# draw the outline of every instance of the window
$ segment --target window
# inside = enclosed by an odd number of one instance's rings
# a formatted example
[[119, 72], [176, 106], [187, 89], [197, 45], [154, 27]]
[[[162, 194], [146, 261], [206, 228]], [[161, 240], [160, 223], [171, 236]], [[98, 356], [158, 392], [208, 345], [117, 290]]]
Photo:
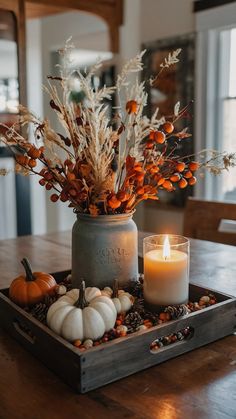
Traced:
[[[236, 28], [219, 31], [218, 44], [218, 50], [219, 54], [218, 59], [218, 77], [215, 116], [215, 144], [212, 145], [219, 150], [230, 152], [236, 152]], [[215, 179], [215, 187], [213, 193], [213, 198], [230, 201], [236, 201], [236, 168], [230, 170], [230, 172], [224, 172], [223, 175]]]
[[[231, 3], [196, 13], [197, 49], [196, 63], [195, 116], [195, 145], [196, 151], [206, 148], [229, 152], [236, 152], [236, 2], [229, 2]], [[236, 168], [224, 173], [220, 176], [213, 176], [207, 173], [202, 181], [199, 181], [196, 190], [196, 195], [200, 198], [205, 198], [211, 200], [215, 200], [236, 201]]]
[[[236, 27], [226, 32], [223, 36], [226, 35], [227, 45], [221, 45], [225, 48], [229, 48], [228, 61], [226, 64], [226, 73], [224, 76], [224, 71], [221, 72], [221, 79], [225, 78], [225, 84], [223, 79], [221, 84], [224, 89], [222, 92], [222, 98], [220, 99], [222, 103], [221, 110], [223, 117], [223, 123], [219, 133], [222, 138], [222, 148], [223, 150], [236, 152]], [[221, 180], [222, 186], [220, 195], [220, 199], [227, 200], [236, 200], [236, 167], [228, 173], [224, 173]]]

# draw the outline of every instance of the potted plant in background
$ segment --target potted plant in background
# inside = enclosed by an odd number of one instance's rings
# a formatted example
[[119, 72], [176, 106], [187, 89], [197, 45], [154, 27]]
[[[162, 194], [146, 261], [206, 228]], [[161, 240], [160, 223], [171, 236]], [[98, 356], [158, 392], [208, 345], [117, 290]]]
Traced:
[[[210, 156], [206, 157], [208, 152], [201, 152], [195, 162], [194, 156], [179, 157], [178, 152], [178, 143], [192, 137], [186, 128], [180, 132], [174, 127], [179, 118], [184, 118], [189, 105], [181, 109], [178, 102], [169, 118], [158, 116], [158, 109], [149, 120], [143, 113], [147, 97], [144, 82], [129, 83], [129, 74], [141, 72], [143, 52], [125, 64], [114, 87], [93, 88], [92, 77], [102, 64], [98, 61], [85, 76], [77, 69], [77, 73], [81, 87], [87, 100], [80, 103], [76, 109], [70, 98], [70, 81], [71, 74], [68, 63], [70, 51], [73, 46], [68, 42], [60, 52], [64, 59], [60, 77], [48, 77], [48, 86], [46, 90], [50, 96], [50, 106], [55, 112], [63, 128], [63, 132], [59, 133], [52, 128], [47, 118], [40, 120], [26, 108], [21, 106], [18, 126], [5, 127], [5, 134], [0, 138], [8, 147], [14, 146], [17, 172], [24, 175], [35, 174], [40, 177], [39, 184], [52, 192], [50, 199], [54, 202], [61, 201], [69, 204], [77, 216], [72, 232], [72, 281], [76, 288], [84, 278], [87, 285], [102, 287], [113, 283], [115, 277], [122, 283], [138, 277], [137, 229], [132, 217], [138, 204], [146, 199], [158, 200], [158, 191], [162, 188], [172, 193], [177, 187], [182, 188], [196, 184], [195, 172], [203, 167], [217, 174], [235, 164], [235, 155], [210, 151]], [[18, 128], [32, 123], [34, 130], [35, 143], [33, 144], [21, 135]], [[118, 105], [111, 120], [107, 117], [108, 109], [104, 101], [110, 100], [113, 93], [117, 94]], [[160, 72], [177, 62], [180, 50], [176, 50], [168, 56], [161, 65]]]

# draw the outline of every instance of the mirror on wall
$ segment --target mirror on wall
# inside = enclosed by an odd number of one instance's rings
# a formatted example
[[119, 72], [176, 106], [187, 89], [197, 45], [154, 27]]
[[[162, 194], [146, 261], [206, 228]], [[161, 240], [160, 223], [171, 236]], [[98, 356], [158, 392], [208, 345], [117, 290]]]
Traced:
[[17, 29], [16, 20], [14, 15], [11, 11], [1, 10], [0, 8], [0, 122], [1, 122], [9, 126], [16, 121], [17, 109], [19, 102], [19, 93], [18, 70], [17, 43], [17, 34], [16, 36]]

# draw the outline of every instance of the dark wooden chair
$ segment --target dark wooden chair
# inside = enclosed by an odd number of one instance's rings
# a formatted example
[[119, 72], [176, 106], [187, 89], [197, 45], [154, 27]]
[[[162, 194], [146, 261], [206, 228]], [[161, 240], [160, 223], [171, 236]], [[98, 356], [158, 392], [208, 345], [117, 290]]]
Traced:
[[236, 245], [236, 204], [232, 203], [221, 202], [201, 200], [194, 198], [188, 198], [184, 215], [184, 235], [188, 237], [233, 245]]

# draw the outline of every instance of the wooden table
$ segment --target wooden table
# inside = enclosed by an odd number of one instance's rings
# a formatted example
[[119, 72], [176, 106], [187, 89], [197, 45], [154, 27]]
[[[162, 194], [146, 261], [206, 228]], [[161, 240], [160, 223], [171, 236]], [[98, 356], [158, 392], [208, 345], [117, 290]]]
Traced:
[[[223, 419], [236, 418], [236, 336], [231, 336], [162, 364], [131, 376], [85, 395], [77, 395], [58, 378], [0, 329], [0, 419], [60, 419], [77, 418], [81, 419], [108, 418], [185, 419]], [[53, 271], [70, 269], [70, 233], [66, 232], [37, 236], [23, 237], [11, 240], [0, 241], [0, 288], [7, 287], [12, 279], [19, 273], [21, 257], [28, 256], [36, 270]], [[236, 296], [236, 247], [196, 240], [191, 241], [191, 281]], [[140, 252], [143, 234], [140, 234]]]

